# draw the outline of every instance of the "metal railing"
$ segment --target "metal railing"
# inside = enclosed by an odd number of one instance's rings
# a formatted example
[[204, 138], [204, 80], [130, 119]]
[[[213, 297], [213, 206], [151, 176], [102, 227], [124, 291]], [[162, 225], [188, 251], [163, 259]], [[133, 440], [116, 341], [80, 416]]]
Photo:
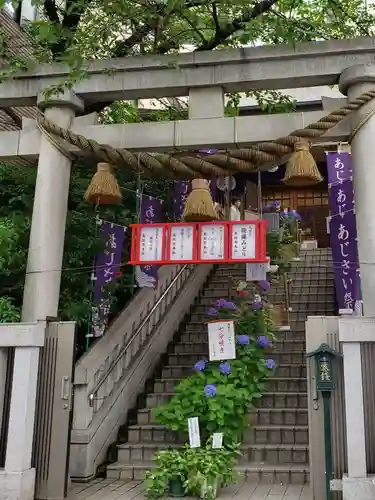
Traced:
[[194, 266], [185, 264], [178, 272], [152, 307], [148, 313], [132, 335], [131, 337], [121, 349], [115, 359], [110, 364], [107, 370], [95, 385], [88, 396], [89, 404], [91, 408], [94, 405], [95, 397], [101, 388], [106, 382], [115, 369], [126, 354], [129, 348], [135, 340], [141, 333], [143, 329], [147, 324], [155, 312], [162, 303], [168, 294], [183, 274], [189, 267], [193, 270]]

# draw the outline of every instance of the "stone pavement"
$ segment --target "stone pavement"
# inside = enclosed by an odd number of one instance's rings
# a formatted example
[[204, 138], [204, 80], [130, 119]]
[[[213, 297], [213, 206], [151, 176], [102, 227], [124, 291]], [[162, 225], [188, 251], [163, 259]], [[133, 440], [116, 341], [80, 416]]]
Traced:
[[[312, 500], [312, 493], [308, 485], [303, 486], [299, 485], [278, 485], [256, 484], [245, 482], [232, 485], [220, 491], [218, 498], [220, 500]], [[145, 500], [143, 482], [130, 481], [128, 482], [105, 479], [97, 479], [89, 483], [83, 484], [74, 484], [71, 497], [68, 499], [75, 500]], [[166, 497], [165, 500], [171, 500]]]

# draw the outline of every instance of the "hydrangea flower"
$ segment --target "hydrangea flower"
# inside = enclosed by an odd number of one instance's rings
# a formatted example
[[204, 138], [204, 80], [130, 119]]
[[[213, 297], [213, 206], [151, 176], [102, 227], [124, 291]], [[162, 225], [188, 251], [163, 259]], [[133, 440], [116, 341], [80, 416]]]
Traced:
[[249, 335], [243, 334], [244, 335], [239, 335], [237, 336], [237, 340], [238, 344], [243, 345], [248, 345], [250, 343], [250, 339]]
[[206, 366], [207, 362], [206, 360], [199, 360], [199, 361], [195, 363], [194, 368], [195, 371], [200, 372], [204, 370]]
[[227, 302], [225, 299], [218, 299], [215, 304], [217, 308], [224, 308]]
[[221, 374], [225, 375], [229, 375], [231, 371], [231, 367], [229, 363], [227, 362], [222, 362], [219, 367]]
[[237, 292], [239, 296], [247, 296], [249, 295], [249, 291], [247, 290], [240, 290]]
[[233, 302], [227, 301], [223, 307], [226, 309], [234, 311], [236, 310], [236, 306]]
[[263, 303], [260, 301], [254, 301], [252, 305], [252, 310], [254, 311], [259, 310], [263, 308]]
[[274, 370], [275, 365], [275, 361], [272, 359], [267, 359], [266, 362], [266, 366], [267, 368], [272, 370], [273, 368]]
[[257, 341], [258, 345], [265, 348], [266, 347], [270, 347], [272, 345], [268, 338], [266, 336], [262, 335], [258, 337]]
[[259, 280], [259, 285], [264, 292], [268, 291], [270, 287], [270, 283], [266, 280], [261, 280], [260, 282]]
[[204, 389], [204, 393], [206, 397], [212, 397], [216, 396], [216, 385], [212, 384], [207, 384]]
[[216, 308], [210, 307], [212, 308], [209, 308], [207, 312], [208, 316], [217, 316], [218, 312]]

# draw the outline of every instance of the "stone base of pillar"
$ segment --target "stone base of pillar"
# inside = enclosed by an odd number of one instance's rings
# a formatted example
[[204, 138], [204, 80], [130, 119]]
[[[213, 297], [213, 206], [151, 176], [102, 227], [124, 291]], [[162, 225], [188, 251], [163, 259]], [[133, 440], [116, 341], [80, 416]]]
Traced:
[[0, 470], [0, 497], [9, 500], [34, 500], [35, 478], [35, 469], [29, 469], [22, 472], [9, 472], [4, 470]]
[[373, 500], [375, 497], [375, 476], [369, 476], [362, 478], [351, 478], [344, 475], [342, 482], [342, 486], [343, 500]]

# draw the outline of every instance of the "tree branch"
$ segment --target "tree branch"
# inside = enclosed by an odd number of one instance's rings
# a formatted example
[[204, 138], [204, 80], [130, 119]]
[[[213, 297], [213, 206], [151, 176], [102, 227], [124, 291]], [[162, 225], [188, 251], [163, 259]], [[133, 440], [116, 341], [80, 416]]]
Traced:
[[212, 50], [224, 42], [237, 31], [244, 28], [247, 22], [258, 17], [271, 9], [274, 4], [276, 4], [278, 0], [260, 0], [252, 9], [247, 11], [242, 15], [236, 18], [231, 22], [224, 25], [216, 30], [214, 37], [206, 42], [201, 44], [196, 50], [197, 51]]

